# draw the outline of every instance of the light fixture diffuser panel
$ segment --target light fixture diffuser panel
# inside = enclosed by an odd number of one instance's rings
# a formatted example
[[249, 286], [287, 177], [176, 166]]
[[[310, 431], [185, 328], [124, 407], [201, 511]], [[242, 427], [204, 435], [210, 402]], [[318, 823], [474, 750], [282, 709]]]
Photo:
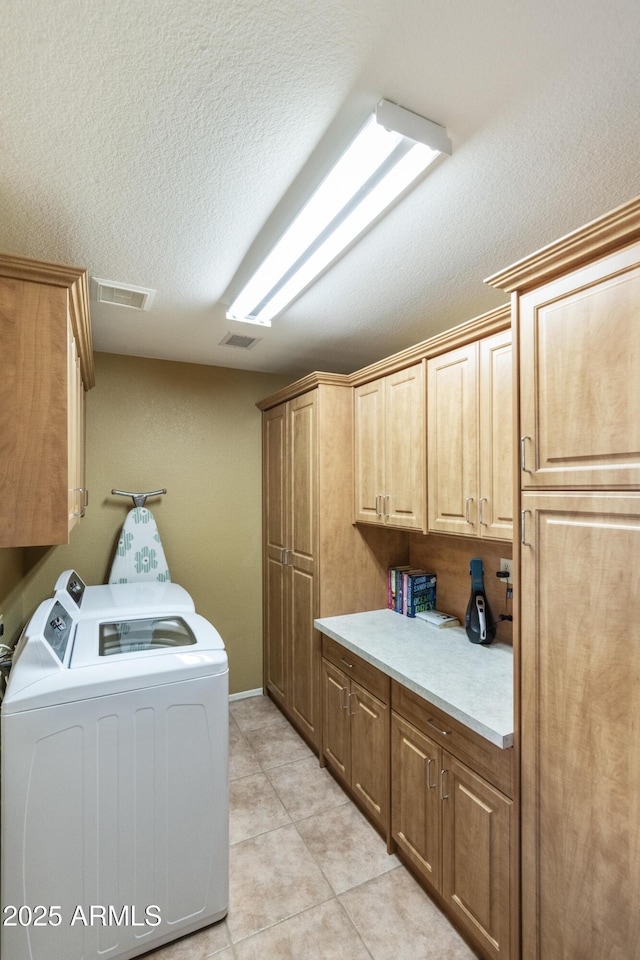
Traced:
[[228, 319], [270, 326], [270, 321], [307, 287], [377, 218], [408, 188], [441, 153], [451, 154], [452, 146], [444, 127], [386, 100], [382, 100], [253, 275], [234, 299], [226, 314]]

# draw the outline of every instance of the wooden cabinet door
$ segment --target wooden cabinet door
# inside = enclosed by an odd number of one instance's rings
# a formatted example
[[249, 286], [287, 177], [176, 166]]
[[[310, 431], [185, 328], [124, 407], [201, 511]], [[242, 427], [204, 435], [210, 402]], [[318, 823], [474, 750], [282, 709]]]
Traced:
[[387, 706], [353, 680], [349, 696], [349, 710], [351, 726], [351, 788], [372, 817], [386, 832], [388, 815], [388, 803], [389, 713]]
[[389, 526], [423, 531], [425, 512], [426, 484], [425, 401], [424, 364], [420, 363], [385, 377], [385, 466], [384, 507], [385, 521]]
[[[442, 796], [443, 830], [443, 861], [442, 894], [453, 914], [483, 945], [486, 956], [506, 960], [510, 957], [510, 858], [512, 802], [448, 753], [443, 752]], [[550, 955], [544, 954], [545, 960], [550, 960]], [[580, 954], [563, 954], [567, 957]]]
[[384, 518], [381, 497], [385, 490], [385, 421], [384, 415], [385, 403], [384, 378], [364, 384], [354, 389], [355, 483], [355, 521], [379, 524], [384, 524]]
[[347, 784], [350, 782], [351, 758], [350, 720], [348, 712], [349, 678], [330, 662], [323, 658], [322, 663], [323, 741], [323, 754], [336, 772]]
[[265, 412], [263, 419], [263, 514], [264, 568], [264, 674], [266, 687], [278, 702], [283, 703], [288, 695], [288, 646], [286, 642], [287, 626], [287, 570], [285, 564], [287, 537], [287, 430], [288, 426], [287, 405], [282, 404]]
[[441, 882], [441, 802], [439, 794], [439, 782], [442, 752], [439, 746], [396, 714], [392, 713], [391, 726], [392, 796], [391, 828], [393, 837], [405, 855], [422, 874], [440, 891]]
[[519, 297], [522, 459], [522, 487], [593, 488], [619, 488], [640, 486], [640, 379], [638, 375], [640, 352], [640, 243], [635, 243]]
[[640, 943], [640, 914], [637, 901], [640, 888], [640, 586], [637, 574], [640, 553], [640, 494], [523, 494], [524, 525], [521, 552], [521, 707], [522, 919], [524, 960], [551, 960], [637, 957]]
[[312, 742], [319, 747], [319, 729], [320, 637], [312, 624], [317, 614], [316, 587], [315, 583], [317, 538], [317, 392], [313, 391], [289, 401], [287, 517], [288, 530], [286, 556], [288, 587], [288, 604], [287, 617], [290, 657], [288, 666], [289, 676], [289, 708], [291, 715]]
[[428, 361], [427, 375], [428, 381], [428, 494], [429, 530], [433, 532], [454, 533], [470, 536], [477, 535], [478, 524], [478, 343], [473, 343]]
[[3, 428], [0, 437], [0, 500], [4, 509], [0, 526], [0, 547], [61, 544], [68, 541], [70, 512], [68, 386], [69, 347], [67, 332], [67, 289], [1, 276], [0, 281], [0, 337], [3, 365], [0, 389], [0, 403], [3, 414]]
[[479, 535], [484, 537], [511, 541], [513, 536], [513, 391], [511, 331], [507, 330], [479, 341], [480, 383], [480, 476], [479, 499]]
[[319, 746], [320, 651], [321, 643], [319, 636], [313, 625], [316, 614], [315, 584], [313, 574], [293, 566], [287, 571], [288, 583], [288, 611], [290, 654], [288, 669], [289, 677], [289, 699], [288, 708], [292, 717], [315, 746]]

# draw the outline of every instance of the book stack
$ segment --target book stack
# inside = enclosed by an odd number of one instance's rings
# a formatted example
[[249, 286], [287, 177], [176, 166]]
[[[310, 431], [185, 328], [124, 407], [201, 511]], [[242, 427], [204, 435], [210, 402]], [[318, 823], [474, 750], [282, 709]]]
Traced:
[[398, 603], [402, 608], [402, 582], [403, 574], [408, 572], [412, 568], [408, 565], [390, 566], [388, 572], [388, 608], [393, 610], [398, 611]]
[[419, 612], [434, 610], [436, 606], [436, 575], [421, 569], [412, 568], [406, 565], [390, 567], [389, 572], [388, 607], [397, 612], [412, 618]]

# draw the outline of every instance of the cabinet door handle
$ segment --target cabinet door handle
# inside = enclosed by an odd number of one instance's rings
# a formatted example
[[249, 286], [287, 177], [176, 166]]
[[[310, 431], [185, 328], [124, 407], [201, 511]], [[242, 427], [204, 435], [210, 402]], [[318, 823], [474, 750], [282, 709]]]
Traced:
[[390, 498], [388, 494], [383, 497], [384, 507], [384, 517], [387, 518], [389, 517], [389, 502]]
[[431, 718], [427, 722], [437, 730], [437, 732], [444, 736], [449, 736], [452, 731], [447, 731], [440, 728], [435, 720]]
[[525, 520], [526, 514], [531, 513], [531, 510], [525, 509], [521, 511], [521, 544], [527, 546], [531, 547], [533, 545], [526, 540], [525, 531]]
[[521, 437], [520, 445], [521, 449], [521, 471], [531, 473], [532, 471], [526, 468], [525, 461], [525, 441], [533, 439], [529, 435], [525, 435]]
[[484, 521], [483, 516], [483, 502], [488, 502], [488, 498], [482, 497], [479, 500], [479, 521], [480, 525], [487, 526], [488, 524]]
[[430, 778], [430, 771], [431, 765], [436, 761], [432, 758], [428, 758], [426, 765], [426, 774], [427, 788], [428, 790], [437, 788], [437, 783], [431, 783]]
[[349, 669], [353, 669], [353, 664], [348, 662], [345, 658], [341, 657], [341, 663], [342, 663], [348, 667]]
[[449, 771], [445, 769], [442, 769], [440, 775], [440, 795], [442, 800], [449, 799], [449, 794], [444, 792], [444, 777]]
[[376, 495], [375, 500], [375, 510], [376, 516], [381, 517], [382, 515], [381, 509], [380, 505], [381, 495]]
[[348, 687], [341, 687], [339, 693], [339, 709], [347, 709], [347, 702], [343, 702], [343, 695], [346, 691]]
[[[350, 703], [352, 697], [355, 697], [357, 703], [357, 694], [355, 693], [350, 693], [348, 696], [348, 703]], [[349, 716], [354, 716], [355, 714], [355, 710], [348, 710]]]
[[467, 497], [465, 501], [465, 520], [468, 524], [472, 524], [469, 514], [469, 506], [470, 502], [473, 502], [474, 498], [472, 497]]
[[[84, 517], [85, 510], [83, 505], [84, 497], [80, 497], [76, 496], [74, 499], [76, 502], [76, 506], [80, 506], [80, 510], [74, 510], [71, 515], [76, 518], [80, 518]], [[79, 487], [77, 488], [71, 488], [71, 492], [77, 494], [83, 494], [84, 488]]]

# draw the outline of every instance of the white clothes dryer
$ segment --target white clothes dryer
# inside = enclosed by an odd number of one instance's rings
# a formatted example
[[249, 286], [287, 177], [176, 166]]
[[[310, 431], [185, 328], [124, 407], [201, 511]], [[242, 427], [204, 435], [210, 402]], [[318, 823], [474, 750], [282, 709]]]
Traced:
[[1, 709], [2, 745], [2, 919], [1, 936], [2, 956], [12, 960], [127, 960], [225, 917], [228, 906], [228, 663], [223, 641], [213, 626], [195, 612], [190, 595], [176, 584], [137, 583], [86, 588], [74, 570], [65, 572], [57, 582], [54, 596], [39, 606], [19, 640]]

